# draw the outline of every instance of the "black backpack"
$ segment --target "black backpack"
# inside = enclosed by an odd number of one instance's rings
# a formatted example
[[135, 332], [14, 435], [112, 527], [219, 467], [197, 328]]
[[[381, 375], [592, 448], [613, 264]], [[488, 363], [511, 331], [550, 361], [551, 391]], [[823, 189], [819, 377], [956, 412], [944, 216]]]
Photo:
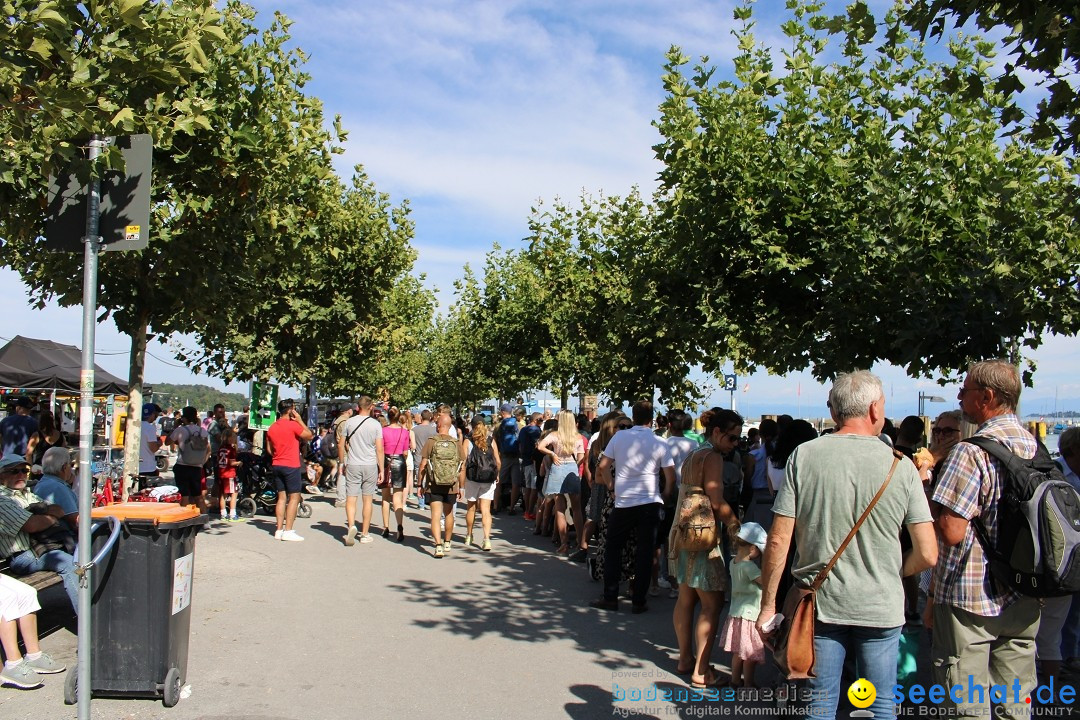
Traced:
[[999, 442], [986, 437], [975, 436], [966, 440], [1000, 461], [1004, 467], [1000, 500], [997, 509], [998, 536], [996, 544], [991, 544], [981, 520], [976, 518], [972, 525], [989, 561], [992, 579], [1023, 595], [1038, 597], [1064, 596], [1080, 591], [1080, 494], [1065, 480], [1060, 468], [1051, 458], [1043, 443], [1037, 439], [1037, 451], [1033, 459], [1020, 458]]
[[496, 481], [496, 470], [493, 451], [489, 442], [487, 450], [481, 452], [474, 443], [466, 462], [466, 479], [472, 481], [480, 483], [490, 483]]
[[335, 432], [336, 428], [332, 427], [322, 438], [320, 445], [320, 452], [323, 459], [336, 461], [338, 458], [338, 444]]

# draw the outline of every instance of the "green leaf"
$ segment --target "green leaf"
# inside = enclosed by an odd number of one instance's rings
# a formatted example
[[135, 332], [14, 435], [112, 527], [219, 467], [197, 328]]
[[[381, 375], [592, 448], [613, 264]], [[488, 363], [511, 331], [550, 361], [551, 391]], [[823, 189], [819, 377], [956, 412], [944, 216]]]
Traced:
[[118, 111], [109, 122], [109, 126], [128, 132], [132, 131], [134, 127], [134, 113], [132, 109], [125, 107]]

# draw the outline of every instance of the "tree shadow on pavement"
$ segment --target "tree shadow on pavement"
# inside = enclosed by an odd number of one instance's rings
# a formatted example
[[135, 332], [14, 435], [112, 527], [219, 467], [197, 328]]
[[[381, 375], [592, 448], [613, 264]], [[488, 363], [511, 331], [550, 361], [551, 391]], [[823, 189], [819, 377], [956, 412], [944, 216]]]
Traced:
[[[552, 554], [547, 538], [532, 536], [531, 525], [514, 522], [514, 518], [500, 518], [495, 524], [496, 552], [455, 551], [454, 561], [488, 562], [493, 568], [482, 583], [446, 584], [422, 578], [402, 579], [389, 585], [408, 601], [424, 607], [413, 615], [413, 625], [475, 640], [490, 634], [526, 643], [567, 642], [611, 674], [610, 687], [582, 684], [569, 687], [583, 702], [565, 704], [566, 714], [575, 719], [621, 716], [648, 717], [703, 717], [718, 713], [739, 716], [743, 707], [758, 717], [770, 717], [779, 704], [774, 693], [766, 701], [759, 695], [704, 696], [691, 690], [682, 678], [675, 675], [674, 632], [671, 623], [672, 600], [652, 597], [645, 615], [631, 615], [629, 602], [621, 599], [619, 612], [605, 612], [590, 608], [587, 603], [601, 593], [601, 585], [591, 581], [584, 567]], [[776, 680], [774, 671], [765, 671], [757, 677], [766, 686]], [[718, 667], [726, 654], [714, 648], [713, 661]], [[628, 693], [620, 701], [620, 690]]]
[[[571, 641], [597, 664], [612, 671], [632, 667], [665, 666], [671, 664], [669, 652], [657, 646], [657, 642], [671, 642], [670, 622], [663, 623], [666, 636], [657, 638], [656, 622], [647, 622], [647, 616], [634, 616], [629, 613], [629, 603], [625, 603], [622, 612], [608, 613], [588, 608], [588, 602], [599, 593], [599, 585], [590, 582], [581, 565], [571, 563], [552, 554], [523, 547], [526, 528], [504, 527], [498, 536], [497, 552], [487, 553], [455, 543], [454, 561], [489, 562], [494, 572], [481, 583], [446, 585], [422, 578], [402, 579], [390, 585], [410, 602], [428, 606], [427, 610], [415, 613], [413, 622], [416, 626], [474, 639], [490, 634], [525, 642]], [[649, 612], [667, 613], [669, 606], [658, 605]], [[499, 597], [500, 603], [490, 603], [491, 597]], [[518, 546], [506, 547], [516, 539]]]

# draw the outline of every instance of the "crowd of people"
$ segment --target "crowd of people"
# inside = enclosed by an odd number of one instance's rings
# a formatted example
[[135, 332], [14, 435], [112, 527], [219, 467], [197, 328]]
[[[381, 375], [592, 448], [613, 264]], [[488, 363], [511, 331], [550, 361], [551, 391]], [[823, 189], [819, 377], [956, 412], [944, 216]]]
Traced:
[[[1046, 675], [1080, 671], [1080, 595], [1038, 599], [1005, 588], [992, 575], [981, 535], [996, 539], [1004, 466], [974, 444], [960, 442], [963, 434], [996, 439], [1022, 459], [1034, 456], [1037, 442], [1015, 415], [1021, 386], [1015, 367], [1001, 360], [972, 364], [959, 395], [960, 407], [935, 419], [927, 448], [923, 419], [909, 416], [894, 427], [887, 419], [881, 381], [868, 371], [839, 375], [828, 394], [833, 426], [819, 433], [810, 423], [785, 416], [766, 418], [744, 438], [744, 419], [733, 411], [714, 407], [696, 417], [680, 409], [658, 416], [648, 400], [593, 418], [562, 410], [552, 417], [506, 403], [495, 417], [455, 417], [445, 404], [419, 412], [379, 406], [367, 395], [336, 413], [314, 432], [287, 399], [263, 438], [230, 425], [217, 407], [206, 426], [193, 407], [184, 409], [166, 435], [155, 423], [161, 408], [144, 407], [146, 453], [167, 442], [178, 449], [174, 480], [185, 500], [206, 506], [207, 493], [216, 498], [222, 519], [236, 518], [236, 476], [246, 459], [261, 449], [277, 496], [275, 540], [302, 542], [294, 526], [302, 491], [333, 493], [343, 514], [342, 545], [372, 544], [375, 499], [381, 499], [381, 537], [400, 542], [420, 531], [406, 526], [406, 506], [428, 510], [432, 558], [451, 555], [455, 540], [490, 552], [494, 514], [520, 515], [536, 535], [552, 537], [552, 552], [585, 565], [602, 589], [591, 607], [615, 613], [626, 596], [633, 614], [650, 612], [649, 600], [666, 591], [675, 601], [671, 616], [678, 653], [674, 668], [693, 688], [753, 687], [765, 662], [779, 604], [791, 586], [808, 583], [830, 566], [818, 592], [810, 717], [834, 717], [849, 669], [882, 689], [896, 684], [902, 630], [923, 625], [930, 630], [933, 678], [945, 687], [968, 675], [984, 687], [1017, 682], [1023, 690], [999, 703], [1019, 714], [1036, 686], [1036, 657]], [[73, 564], [63, 548], [34, 553], [28, 538], [54, 525], [77, 523], [67, 454], [46, 426], [29, 433], [19, 424], [29, 449], [15, 445], [0, 461], [0, 551], [17, 574], [45, 568], [62, 573], [74, 606]], [[0, 586], [5, 653], [22, 678], [53, 663], [25, 638], [34, 601]], [[1059, 438], [1063, 477], [1080, 491], [1080, 427]], [[25, 490], [27, 453], [41, 446], [42, 477], [35, 494]], [[991, 699], [964, 697], [952, 703], [962, 714], [990, 713]], [[868, 709], [878, 719], [894, 716], [891, 693], [881, 691]], [[6, 648], [16, 625], [23, 631], [27, 652], [21, 661]], [[722, 672], [711, 663], [716, 647], [732, 654], [731, 673]], [[464, 529], [456, 526], [455, 506], [464, 504]]]

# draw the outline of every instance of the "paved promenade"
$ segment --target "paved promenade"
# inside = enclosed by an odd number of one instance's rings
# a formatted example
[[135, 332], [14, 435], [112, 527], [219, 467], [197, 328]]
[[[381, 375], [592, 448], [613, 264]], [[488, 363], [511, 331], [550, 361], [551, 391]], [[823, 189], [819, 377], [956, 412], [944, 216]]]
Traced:
[[[274, 542], [272, 518], [262, 515], [241, 524], [214, 523], [197, 539], [191, 639], [187, 680], [191, 695], [169, 710], [158, 701], [94, 699], [93, 718], [303, 720], [367, 717], [516, 718], [612, 718], [612, 684], [646, 688], [652, 684], [684, 691], [686, 686], [674, 674], [670, 612], [675, 600], [651, 597], [649, 614], [630, 615], [628, 600], [619, 614], [602, 613], [585, 607], [601, 588], [588, 579], [584, 566], [553, 556], [549, 539], [536, 537], [521, 516], [496, 516], [493, 552], [463, 547], [459, 534], [448, 558], [434, 559], [424, 516], [410, 508], [404, 545], [377, 537], [374, 543], [345, 547], [341, 541], [344, 511], [316, 496], [312, 519], [296, 521], [304, 543]], [[0, 718], [75, 718], [75, 707], [62, 705], [64, 675], [46, 677], [46, 687], [28, 692], [0, 687]], [[43, 639], [43, 648], [71, 668], [75, 661], [76, 636], [64, 628]], [[674, 716], [676, 705], [633, 703], [659, 717]], [[64, 602], [52, 588], [42, 598], [48, 606]], [[634, 670], [653, 674], [634, 679]]]
[[[673, 601], [664, 594], [649, 600], [650, 612], [631, 616], [627, 599], [617, 615], [590, 610], [586, 603], [599, 594], [600, 586], [589, 580], [584, 566], [554, 556], [549, 539], [536, 537], [521, 516], [496, 516], [493, 552], [463, 547], [459, 533], [450, 556], [440, 560], [432, 556], [426, 516], [410, 508], [404, 545], [375, 536], [375, 543], [345, 547], [341, 541], [345, 513], [326, 498], [314, 497], [314, 516], [295, 525], [306, 542], [285, 543], [272, 540], [273, 518], [263, 515], [239, 524], [213, 523], [197, 538], [187, 694], [175, 708], [165, 709], [159, 700], [94, 699], [93, 718], [104, 720], [341, 720], [361, 717], [518, 720], [612, 718], [802, 717], [806, 711], [776, 700], [743, 704], [692, 699], [684, 680], [674, 675]], [[31, 692], [0, 687], [0, 719], [76, 718], [76, 707], [63, 705], [64, 674], [45, 677], [46, 687]], [[76, 657], [74, 625], [43, 637], [42, 648], [72, 669]], [[42, 594], [44, 624], [67, 622], [65, 593], [57, 585]], [[1038, 717], [1074, 717], [1074, 707], [1036, 708]], [[776, 685], [775, 670], [762, 669], [758, 683]], [[937, 708], [904, 706], [901, 715], [915, 716]], [[716, 651], [713, 664], [727, 672], [729, 655]], [[927, 682], [928, 656], [923, 649], [918, 680]], [[852, 708], [842, 701], [837, 717], [848, 718]], [[650, 691], [669, 698], [650, 699]]]

